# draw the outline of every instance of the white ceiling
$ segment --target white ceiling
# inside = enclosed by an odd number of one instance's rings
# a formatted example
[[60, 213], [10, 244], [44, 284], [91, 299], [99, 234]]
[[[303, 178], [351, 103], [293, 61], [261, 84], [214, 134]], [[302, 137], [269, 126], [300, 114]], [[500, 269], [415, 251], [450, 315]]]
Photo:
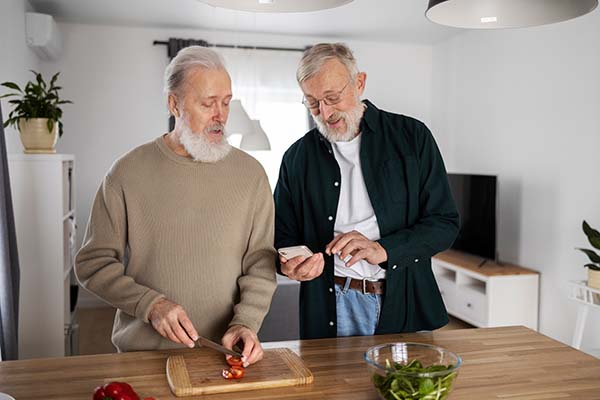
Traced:
[[235, 31], [339, 38], [431, 44], [449, 37], [461, 30], [436, 25], [427, 20], [424, 15], [427, 5], [427, 0], [357, 0], [337, 8], [322, 11], [299, 13], [256, 13], [228, 10], [207, 5], [197, 0], [29, 0], [34, 9], [39, 12], [51, 14], [59, 21], [94, 24], [177, 28]]

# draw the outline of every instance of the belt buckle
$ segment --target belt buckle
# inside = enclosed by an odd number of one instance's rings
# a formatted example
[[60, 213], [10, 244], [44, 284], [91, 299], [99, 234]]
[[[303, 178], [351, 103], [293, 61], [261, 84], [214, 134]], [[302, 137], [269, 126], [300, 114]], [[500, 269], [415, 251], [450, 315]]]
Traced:
[[366, 287], [366, 283], [367, 279], [365, 278], [363, 278], [362, 281], [362, 295], [367, 294]]

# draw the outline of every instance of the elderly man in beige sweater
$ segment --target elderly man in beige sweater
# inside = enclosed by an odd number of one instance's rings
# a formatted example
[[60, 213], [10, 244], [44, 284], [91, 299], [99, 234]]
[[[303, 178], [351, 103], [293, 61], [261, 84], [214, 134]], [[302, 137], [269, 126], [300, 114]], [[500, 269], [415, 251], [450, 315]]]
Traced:
[[76, 258], [76, 276], [86, 289], [117, 308], [111, 340], [119, 351], [128, 351], [171, 348], [181, 344], [193, 347], [198, 334], [222, 342], [228, 349], [239, 343], [247, 365], [262, 359], [262, 348], [256, 334], [269, 307], [276, 285], [273, 241], [274, 215], [271, 192], [265, 172], [256, 160], [226, 142], [224, 131], [232, 95], [230, 78], [219, 55], [210, 49], [194, 46], [181, 50], [165, 71], [165, 90], [168, 96], [168, 107], [176, 122], [172, 131], [132, 150], [116, 161], [106, 175], [95, 197], [83, 245]]

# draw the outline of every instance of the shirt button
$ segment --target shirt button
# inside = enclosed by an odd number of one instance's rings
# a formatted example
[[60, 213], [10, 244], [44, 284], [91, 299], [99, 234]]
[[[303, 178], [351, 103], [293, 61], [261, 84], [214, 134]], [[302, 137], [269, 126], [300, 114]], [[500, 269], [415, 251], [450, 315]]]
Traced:
[[394, 271], [397, 267], [397, 265], [393, 265], [392, 268]]
[[416, 263], [420, 262], [419, 261], [418, 257], [417, 259], [414, 259], [415, 264]]
[[333, 220], [333, 217], [332, 216], [328, 216], [328, 220], [331, 221]]
[[335, 290], [333, 288], [329, 288], [329, 292], [333, 292]]
[[337, 187], [339, 186], [339, 182], [335, 181], [337, 182], [334, 182], [334, 186]]
[[329, 324], [330, 326], [334, 326], [334, 322], [332, 321], [330, 321]]
[[331, 154], [332, 152], [332, 150], [327, 151]]

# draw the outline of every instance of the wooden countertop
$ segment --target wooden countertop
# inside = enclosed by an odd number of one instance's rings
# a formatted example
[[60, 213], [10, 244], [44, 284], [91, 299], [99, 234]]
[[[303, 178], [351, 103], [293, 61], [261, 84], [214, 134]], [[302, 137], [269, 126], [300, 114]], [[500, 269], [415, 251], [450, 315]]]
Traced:
[[458, 265], [463, 268], [482, 275], [489, 276], [518, 275], [539, 275], [537, 271], [513, 264], [503, 262], [498, 264], [491, 260], [487, 260], [481, 267], [480, 265], [483, 259], [482, 257], [476, 256], [451, 249], [436, 254], [433, 258], [440, 261], [455, 265]]
[[[369, 346], [388, 342], [411, 341], [436, 344], [459, 354], [464, 359], [450, 399], [542, 399], [557, 398], [600, 399], [600, 360], [524, 327], [491, 328], [436, 331], [424, 333], [266, 343], [265, 347], [289, 347], [299, 354], [314, 374], [314, 383], [306, 386], [243, 392], [237, 394], [191, 397], [211, 400], [232, 398], [260, 399], [377, 399], [362, 355]], [[153, 396], [161, 400], [176, 398], [169, 390], [165, 375], [165, 364], [167, 355], [195, 350], [183, 349], [168, 351], [158, 351], [0, 362], [0, 392], [9, 393], [18, 400], [33, 399], [52, 400], [91, 399], [94, 387], [113, 380], [128, 381], [141, 396]]]

